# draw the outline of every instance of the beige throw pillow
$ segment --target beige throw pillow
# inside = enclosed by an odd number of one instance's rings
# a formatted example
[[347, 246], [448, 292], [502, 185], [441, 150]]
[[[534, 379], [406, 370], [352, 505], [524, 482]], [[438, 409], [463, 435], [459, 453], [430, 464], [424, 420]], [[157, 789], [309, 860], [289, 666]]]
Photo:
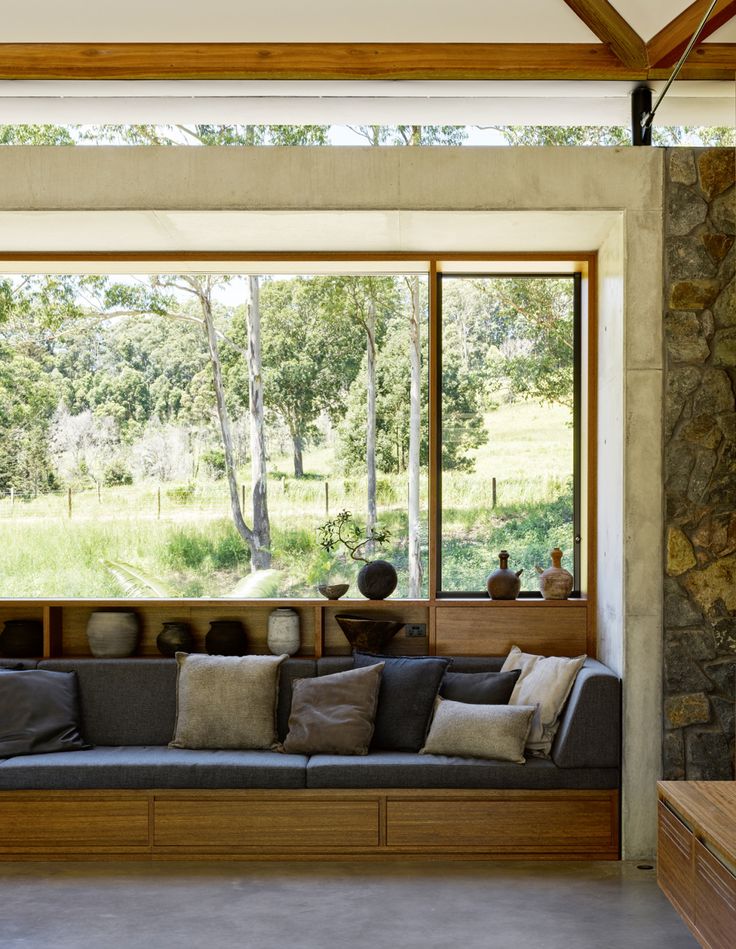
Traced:
[[313, 678], [298, 679], [294, 682], [288, 733], [282, 745], [285, 753], [355, 755], [366, 755], [373, 735], [375, 716], [384, 663]]
[[276, 725], [276, 709], [279, 667], [286, 655], [277, 656], [263, 655], [240, 657], [209, 656], [176, 653], [178, 667], [176, 725], [171, 747], [197, 749], [269, 749], [277, 742]]
[[524, 749], [536, 710], [534, 706], [525, 707], [504, 705], [478, 705], [437, 698], [434, 716], [426, 742], [420, 753], [502, 760], [525, 764]]
[[514, 645], [500, 671], [521, 670], [521, 674], [514, 688], [509, 704], [519, 706], [537, 705], [537, 710], [527, 742], [527, 750], [535, 756], [549, 757], [552, 744], [559, 726], [559, 718], [576, 678], [586, 659], [585, 654], [574, 658], [558, 657], [547, 657], [524, 653]]

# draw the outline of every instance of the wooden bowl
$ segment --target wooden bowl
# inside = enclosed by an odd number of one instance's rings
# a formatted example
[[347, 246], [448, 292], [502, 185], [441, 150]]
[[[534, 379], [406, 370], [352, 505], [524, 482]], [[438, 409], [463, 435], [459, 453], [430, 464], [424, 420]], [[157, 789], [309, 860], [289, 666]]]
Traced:
[[340, 584], [324, 584], [319, 586], [318, 589], [321, 594], [328, 599], [333, 600], [337, 600], [346, 593], [350, 585], [349, 583], [342, 583]]
[[335, 619], [353, 648], [373, 652], [381, 652], [400, 629], [405, 625], [403, 621], [398, 621], [386, 619], [374, 619], [363, 616], [348, 614], [337, 614]]

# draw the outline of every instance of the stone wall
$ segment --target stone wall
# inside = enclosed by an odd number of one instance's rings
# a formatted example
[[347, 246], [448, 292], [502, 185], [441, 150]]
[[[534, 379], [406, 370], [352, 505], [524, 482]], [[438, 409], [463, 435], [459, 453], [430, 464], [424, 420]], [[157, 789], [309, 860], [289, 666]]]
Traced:
[[666, 576], [664, 586], [664, 776], [668, 779], [714, 780], [734, 778], [734, 708], [736, 689], [736, 247], [734, 243], [736, 208], [733, 149], [670, 149], [666, 158], [664, 239], [665, 271], [665, 381], [664, 444]]

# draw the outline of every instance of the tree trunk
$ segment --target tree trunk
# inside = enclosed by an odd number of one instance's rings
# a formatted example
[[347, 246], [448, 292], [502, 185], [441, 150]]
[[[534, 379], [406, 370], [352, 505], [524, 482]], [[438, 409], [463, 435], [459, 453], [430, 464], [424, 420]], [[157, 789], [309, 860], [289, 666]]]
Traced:
[[294, 476], [298, 479], [303, 478], [304, 474], [303, 461], [303, 441], [301, 435], [293, 432], [291, 434], [293, 449]]
[[252, 276], [248, 277], [249, 297], [246, 307], [247, 316], [249, 397], [252, 487], [253, 523], [256, 551], [251, 562], [252, 570], [269, 568], [271, 563], [270, 541], [270, 526], [267, 501], [267, 482], [261, 351], [259, 283], [259, 277]]
[[371, 299], [368, 304], [366, 322], [367, 348], [367, 408], [366, 431], [367, 500], [367, 529], [369, 533], [375, 526], [377, 521], [376, 488], [376, 343], [376, 314], [375, 301]]
[[421, 433], [421, 359], [419, 277], [414, 275], [410, 282], [411, 297], [410, 318], [410, 406], [408, 484], [408, 538], [409, 598], [419, 598], [422, 590], [422, 567], [420, 541], [420, 455]]
[[241, 507], [237, 481], [231, 426], [225, 400], [221, 366], [217, 339], [209, 296], [201, 293], [200, 301], [206, 332], [216, 400], [216, 404], [221, 433], [233, 521], [237, 531], [248, 546], [251, 554], [251, 563], [255, 562], [257, 555], [257, 543], [255, 535], [245, 523]]

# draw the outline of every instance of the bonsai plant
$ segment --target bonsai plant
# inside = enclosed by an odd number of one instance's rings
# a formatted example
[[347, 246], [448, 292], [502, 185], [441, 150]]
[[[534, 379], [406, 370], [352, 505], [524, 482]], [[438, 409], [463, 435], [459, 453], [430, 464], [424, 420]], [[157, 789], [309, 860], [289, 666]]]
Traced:
[[357, 576], [357, 584], [360, 591], [366, 598], [377, 600], [386, 598], [395, 590], [398, 580], [394, 566], [386, 560], [369, 560], [364, 554], [368, 545], [386, 543], [390, 537], [390, 530], [376, 526], [366, 532], [360, 528], [349, 511], [344, 510], [318, 528], [318, 538], [321, 547], [330, 553], [341, 544], [349, 552], [351, 559], [365, 563]]

